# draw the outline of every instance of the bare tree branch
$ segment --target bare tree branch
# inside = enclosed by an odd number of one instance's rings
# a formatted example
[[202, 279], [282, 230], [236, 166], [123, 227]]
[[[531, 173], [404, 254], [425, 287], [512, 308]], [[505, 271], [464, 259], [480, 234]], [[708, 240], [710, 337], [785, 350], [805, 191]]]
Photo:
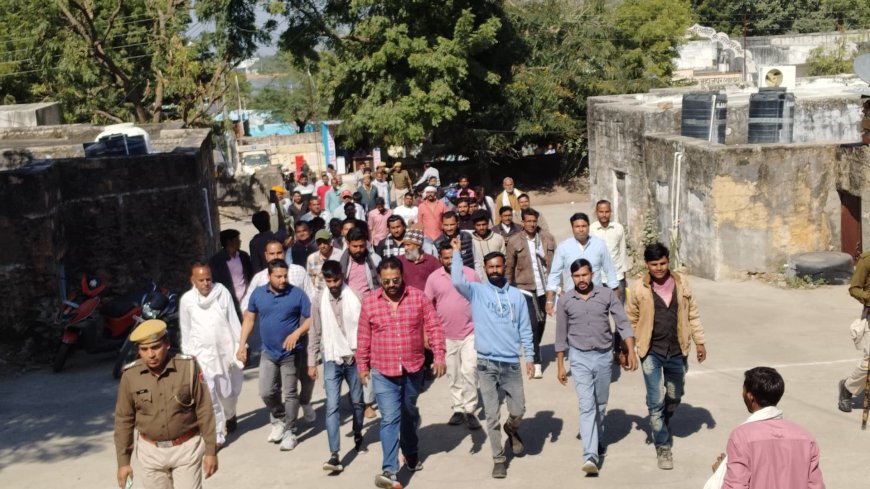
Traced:
[[117, 123], [122, 123], [126, 122], [121, 118], [109, 113], [102, 110], [97, 109], [93, 111], [94, 115], [103, 117], [104, 118]]

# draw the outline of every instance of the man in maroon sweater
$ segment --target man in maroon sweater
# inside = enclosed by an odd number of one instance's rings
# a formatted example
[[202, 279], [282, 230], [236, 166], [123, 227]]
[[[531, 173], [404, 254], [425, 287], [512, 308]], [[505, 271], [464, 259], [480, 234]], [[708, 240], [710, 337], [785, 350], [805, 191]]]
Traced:
[[423, 233], [421, 229], [410, 229], [405, 233], [405, 238], [403, 242], [405, 246], [405, 254], [398, 257], [403, 267], [403, 279], [405, 284], [420, 290], [425, 290], [426, 281], [431, 273], [440, 268], [440, 263], [438, 259], [431, 255], [427, 254], [422, 251]]

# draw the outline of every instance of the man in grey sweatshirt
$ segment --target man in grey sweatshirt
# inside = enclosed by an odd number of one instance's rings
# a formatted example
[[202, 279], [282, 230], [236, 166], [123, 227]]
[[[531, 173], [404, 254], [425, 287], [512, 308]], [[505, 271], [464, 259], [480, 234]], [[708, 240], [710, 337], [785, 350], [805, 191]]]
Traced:
[[470, 303], [474, 325], [478, 380], [487, 423], [487, 431], [491, 446], [494, 464], [492, 478], [506, 478], [506, 459], [500, 431], [500, 399], [504, 397], [509, 416], [503, 427], [515, 455], [522, 453], [524, 448], [518, 429], [525, 411], [525, 405], [520, 355], [525, 356], [526, 372], [530, 379], [534, 373], [533, 354], [533, 338], [528, 310], [525, 299], [519, 290], [509, 285], [505, 277], [505, 255], [499, 252], [492, 252], [482, 258], [487, 280], [482, 283], [470, 283], [465, 279], [460, 251], [461, 245], [459, 239], [453, 239], [451, 243], [454, 251], [451, 273], [452, 282], [457, 289]]

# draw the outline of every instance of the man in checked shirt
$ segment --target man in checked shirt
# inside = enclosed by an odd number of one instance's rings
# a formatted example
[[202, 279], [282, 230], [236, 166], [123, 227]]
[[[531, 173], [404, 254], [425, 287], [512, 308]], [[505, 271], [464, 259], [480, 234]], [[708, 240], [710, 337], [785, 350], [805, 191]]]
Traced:
[[388, 257], [379, 264], [378, 273], [382, 287], [364, 298], [358, 323], [356, 361], [362, 384], [372, 381], [381, 414], [380, 435], [383, 454], [382, 473], [375, 477], [375, 486], [386, 489], [402, 489], [396, 477], [399, 468], [398, 453], [400, 446], [408, 470], [417, 471], [423, 468], [418, 455], [418, 439], [417, 432], [420, 422], [417, 400], [424, 379], [424, 330], [434, 357], [433, 371], [436, 378], [445, 374], [445, 341], [444, 332], [433, 305], [419, 289], [404, 286], [402, 264], [396, 257]]

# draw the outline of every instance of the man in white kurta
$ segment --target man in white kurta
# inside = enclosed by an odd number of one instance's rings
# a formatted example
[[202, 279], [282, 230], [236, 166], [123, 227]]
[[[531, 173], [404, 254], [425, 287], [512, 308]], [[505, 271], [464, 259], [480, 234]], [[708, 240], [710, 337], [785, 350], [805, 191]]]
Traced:
[[241, 391], [243, 379], [242, 365], [236, 360], [235, 353], [239, 347], [241, 327], [239, 319], [235, 311], [231, 294], [223, 285], [213, 282], [210, 269], [207, 264], [197, 264], [192, 267], [191, 282], [193, 287], [181, 297], [179, 315], [182, 349], [183, 353], [194, 356], [198, 362], [208, 386], [213, 408], [215, 412], [217, 442], [219, 446], [226, 444], [226, 432], [235, 430], [237, 401]]

